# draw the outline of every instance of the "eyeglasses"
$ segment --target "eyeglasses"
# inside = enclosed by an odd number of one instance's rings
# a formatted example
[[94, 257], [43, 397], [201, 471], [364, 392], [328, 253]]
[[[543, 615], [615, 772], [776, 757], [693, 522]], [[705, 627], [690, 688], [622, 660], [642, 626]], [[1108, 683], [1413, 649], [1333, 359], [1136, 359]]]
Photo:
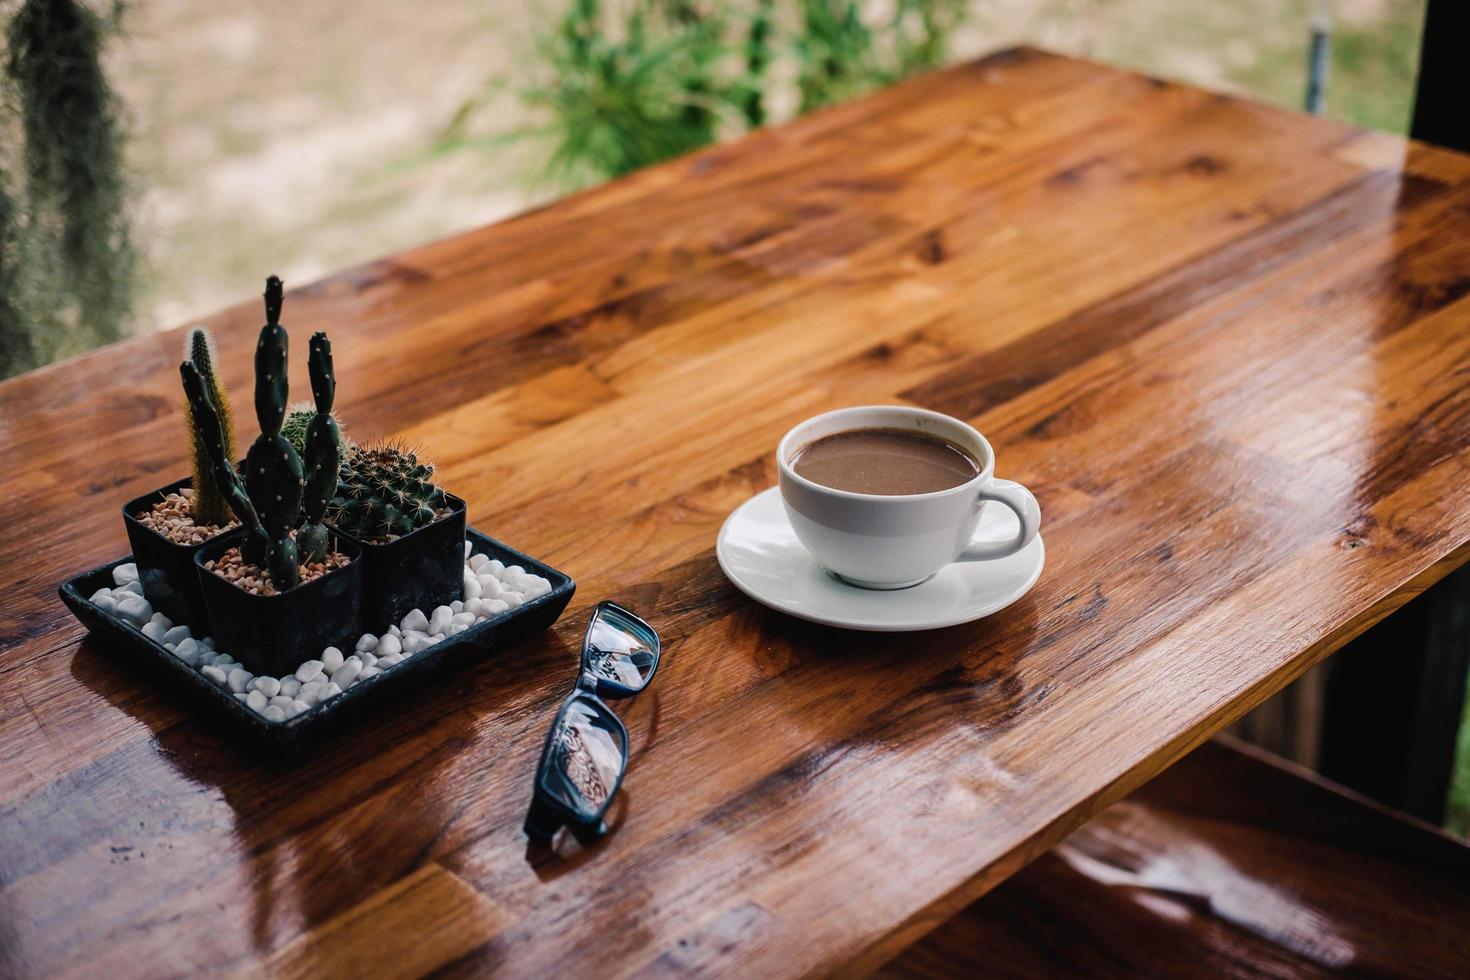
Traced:
[[660, 643], [656, 632], [636, 614], [610, 601], [602, 601], [593, 609], [584, 639], [580, 674], [573, 692], [563, 701], [549, 732], [537, 768], [532, 802], [524, 830], [533, 843], [548, 844], [560, 828], [567, 825], [580, 841], [589, 842], [606, 833], [605, 814], [622, 781], [628, 758], [628, 735], [625, 726], [602, 699], [624, 699], [640, 692], [650, 683], [659, 663]]

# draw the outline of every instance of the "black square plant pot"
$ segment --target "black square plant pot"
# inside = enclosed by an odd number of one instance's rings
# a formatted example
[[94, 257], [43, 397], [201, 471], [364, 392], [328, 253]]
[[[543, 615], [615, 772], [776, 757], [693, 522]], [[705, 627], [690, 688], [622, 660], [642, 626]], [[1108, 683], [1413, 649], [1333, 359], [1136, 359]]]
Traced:
[[332, 548], [350, 556], [349, 564], [283, 593], [264, 596], [245, 591], [204, 566], [243, 540], [244, 531], [237, 530], [208, 542], [195, 555], [196, 571], [217, 649], [229, 654], [256, 673], [279, 677], [294, 672], [304, 660], [317, 659], [328, 645], [351, 651], [362, 631], [364, 563], [359, 546], [344, 535], [332, 534]]
[[386, 544], [369, 543], [348, 534], [362, 550], [365, 569], [364, 594], [365, 627], [368, 632], [380, 633], [416, 608], [429, 615], [434, 608], [464, 597], [464, 544], [466, 532], [466, 505], [464, 499], [445, 493], [450, 513], [438, 520]]
[[193, 560], [197, 552], [217, 538], [197, 545], [178, 544], [153, 531], [137, 518], [138, 514], [149, 510], [167, 495], [192, 486], [192, 478], [184, 478], [124, 504], [123, 515], [129, 543], [145, 596], [155, 611], [161, 612], [174, 622], [187, 624], [197, 635], [209, 635], [209, 624]]

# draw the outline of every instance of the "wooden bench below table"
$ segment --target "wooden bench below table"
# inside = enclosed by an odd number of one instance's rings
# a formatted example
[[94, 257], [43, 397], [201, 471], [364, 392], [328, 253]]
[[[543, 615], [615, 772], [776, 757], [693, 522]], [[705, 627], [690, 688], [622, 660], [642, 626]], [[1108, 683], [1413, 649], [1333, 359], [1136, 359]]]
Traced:
[[1100, 815], [1017, 875], [963, 911], [885, 968], [887, 977], [1186, 976], [1291, 976], [1345, 973], [1360, 975], [1470, 977], [1470, 846], [1343, 790], [1239, 742], [1216, 739]]

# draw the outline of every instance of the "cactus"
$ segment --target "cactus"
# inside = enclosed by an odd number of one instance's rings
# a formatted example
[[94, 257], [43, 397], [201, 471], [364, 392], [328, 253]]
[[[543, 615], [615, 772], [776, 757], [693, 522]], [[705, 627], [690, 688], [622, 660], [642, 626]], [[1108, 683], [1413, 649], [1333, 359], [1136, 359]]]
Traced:
[[302, 494], [303, 468], [301, 458], [279, 432], [284, 420], [289, 389], [287, 376], [288, 334], [279, 322], [283, 296], [281, 279], [272, 275], [268, 280], [265, 295], [267, 321], [261, 330], [255, 357], [255, 407], [261, 433], [246, 455], [245, 486], [269, 541], [265, 566], [277, 591], [287, 591], [299, 582], [299, 558], [297, 546], [291, 535], [299, 523]]
[[432, 482], [433, 465], [418, 459], [415, 453], [390, 444], [352, 447], [344, 456], [339, 475], [337, 494], [331, 501], [328, 517], [334, 525], [360, 539], [370, 541], [390, 540], [432, 523], [446, 504], [444, 492]]
[[303, 510], [306, 522], [296, 536], [302, 555], [308, 561], [321, 561], [328, 552], [330, 537], [323, 522], [329, 502], [336, 495], [341, 459], [341, 438], [337, 422], [331, 414], [335, 385], [330, 342], [325, 333], [317, 332], [311, 339], [309, 347], [309, 367], [315, 410], [305, 435]]
[[[191, 452], [193, 467], [192, 515], [196, 525], [223, 525], [229, 522], [230, 507], [222, 487], [216, 482], [209, 443], [211, 437], [195, 414], [192, 400], [186, 397], [186, 419], [191, 435]], [[189, 332], [187, 355], [188, 362], [195, 365], [214, 416], [224, 458], [234, 460], [233, 434], [228, 399], [213, 370], [213, 352], [210, 338], [206, 331], [197, 328]]]
[[[317, 413], [311, 402], [299, 402], [289, 407], [280, 432], [299, 454], [304, 456], [308, 426]], [[342, 420], [333, 412], [329, 413], [339, 434], [341, 445], [344, 449], [352, 445], [352, 441], [347, 435]]]
[[227, 451], [224, 425], [210, 394], [208, 382], [196, 361], [191, 359], [180, 364], [180, 372], [191, 419], [201, 440], [201, 446], [208, 460], [211, 480], [236, 516], [246, 528], [246, 542], [241, 549], [248, 562], [251, 554], [256, 554], [263, 560], [269, 542], [264, 529]]

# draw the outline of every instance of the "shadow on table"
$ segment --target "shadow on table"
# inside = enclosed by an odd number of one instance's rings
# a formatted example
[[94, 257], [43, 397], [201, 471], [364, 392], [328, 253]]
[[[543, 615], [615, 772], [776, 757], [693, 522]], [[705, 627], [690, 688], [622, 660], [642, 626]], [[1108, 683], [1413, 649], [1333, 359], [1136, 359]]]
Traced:
[[[244, 919], [239, 879], [249, 888], [248, 948], [241, 955], [266, 953], [349, 909], [443, 853], [508, 818], [465, 813], [477, 804], [500, 805], [491, 784], [509, 778], [500, 768], [517, 765], [519, 754], [507, 750], [525, 741], [539, 751], [541, 715], [537, 695], [556, 666], [576, 662], [570, 644], [553, 630], [517, 646], [514, 672], [490, 670], [508, 651], [490, 655], [480, 667], [443, 672], [436, 682], [323, 739], [316, 749], [287, 757], [241, 743], [240, 736], [224, 724], [191, 713], [179, 699], [189, 690], [158, 692], [154, 673], [115, 657], [105, 643], [89, 636], [73, 656], [70, 672], [82, 684], [153, 731], [155, 754], [187, 780], [228, 805], [233, 817], [232, 839], [219, 841], [197, 873], [213, 909], [232, 921]], [[497, 725], [495, 751], [482, 753], [487, 716], [507, 712]], [[169, 832], [204, 833], [203, 827], [173, 826]], [[524, 765], [528, 800], [532, 760]]]

